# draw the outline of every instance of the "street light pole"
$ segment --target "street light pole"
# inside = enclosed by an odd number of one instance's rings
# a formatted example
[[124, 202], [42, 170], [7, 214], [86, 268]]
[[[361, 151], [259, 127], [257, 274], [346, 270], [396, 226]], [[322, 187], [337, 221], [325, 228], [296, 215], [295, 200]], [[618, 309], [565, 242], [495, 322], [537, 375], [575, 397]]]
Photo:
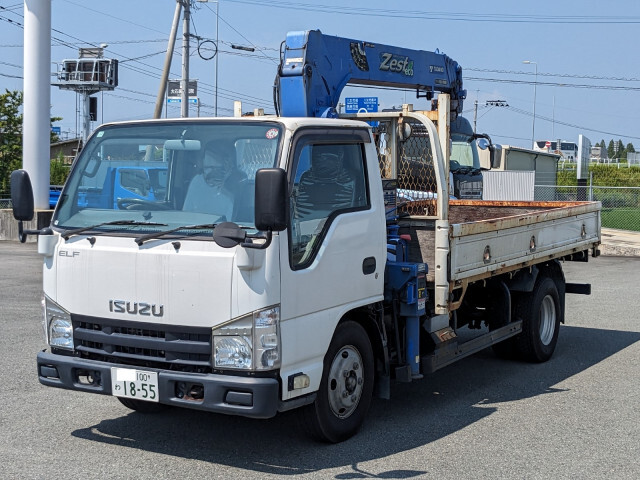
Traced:
[[189, 93], [188, 89], [189, 75], [189, 58], [190, 22], [190, 5], [191, 0], [183, 0], [183, 50], [182, 66], [181, 93], [181, 117], [186, 119], [189, 115]]
[[536, 98], [537, 76], [537, 62], [526, 60], [522, 64], [533, 64], [535, 67], [534, 93], [533, 104], [533, 116], [532, 137], [532, 149], [535, 145], [535, 128], [536, 106]]
[[218, 117], [218, 74], [219, 68], [218, 70], [219, 47], [219, 1], [216, 1], [216, 47], [215, 70], [215, 116]]

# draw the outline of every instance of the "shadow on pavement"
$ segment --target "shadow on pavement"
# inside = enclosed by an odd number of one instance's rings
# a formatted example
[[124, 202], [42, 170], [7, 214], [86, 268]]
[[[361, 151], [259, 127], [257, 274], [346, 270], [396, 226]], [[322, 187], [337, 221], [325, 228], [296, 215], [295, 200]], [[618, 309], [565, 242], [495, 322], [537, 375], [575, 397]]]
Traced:
[[[217, 463], [257, 472], [283, 476], [301, 474], [352, 465], [352, 471], [335, 476], [339, 479], [376, 478], [413, 478], [428, 472], [413, 470], [395, 470], [373, 473], [358, 468], [359, 463], [388, 456], [427, 444], [466, 427], [498, 410], [493, 404], [518, 400], [563, 391], [553, 386], [586, 370], [640, 340], [640, 332], [632, 332], [563, 326], [556, 354], [548, 363], [530, 364], [498, 360], [489, 349], [429, 376], [418, 383], [393, 385], [391, 400], [375, 400], [361, 433], [339, 445], [318, 444], [306, 437], [298, 428], [298, 416], [293, 411], [268, 420], [257, 420], [176, 409], [157, 415], [145, 415], [134, 412], [121, 417], [104, 420], [89, 428], [73, 431], [76, 438], [209, 462], [212, 474]], [[206, 470], [201, 477], [207, 478]]]

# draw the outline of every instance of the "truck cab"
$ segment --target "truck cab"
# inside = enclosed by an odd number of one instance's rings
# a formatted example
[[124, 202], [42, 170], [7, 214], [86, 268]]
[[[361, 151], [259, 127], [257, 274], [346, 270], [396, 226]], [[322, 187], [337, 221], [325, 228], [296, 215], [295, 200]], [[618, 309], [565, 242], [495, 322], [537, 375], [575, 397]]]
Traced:
[[489, 150], [489, 155], [493, 164], [494, 149], [489, 136], [483, 134], [479, 135], [475, 134], [468, 120], [459, 115], [455, 120], [451, 121], [451, 141], [450, 170], [453, 176], [454, 191], [452, 193], [457, 199], [482, 199], [483, 185], [482, 169], [480, 161], [479, 150]]
[[[39, 376], [42, 384], [117, 396], [125, 405], [142, 410], [165, 404], [254, 417], [271, 417], [278, 411], [313, 402], [323, 376], [325, 356], [338, 322], [349, 312], [365, 310], [383, 298], [386, 246], [385, 210], [376, 153], [368, 124], [356, 121], [266, 117], [255, 119], [167, 120], [110, 124], [97, 128], [76, 161], [53, 216], [50, 231], [39, 236], [39, 250], [44, 256], [45, 337], [50, 350], [38, 355]], [[204, 174], [202, 164], [206, 148], [230, 150], [237, 178], [223, 187], [232, 200], [231, 212], [193, 209], [184, 202], [193, 183]], [[136, 173], [134, 180], [145, 180], [154, 169], [166, 177], [163, 195], [156, 194], [146, 181], [146, 191], [133, 190], [133, 184], [120, 188], [123, 173]], [[281, 221], [274, 222], [272, 213], [253, 207], [271, 202], [279, 195]], [[278, 190], [260, 174], [267, 172], [285, 179], [286, 191]], [[202, 199], [214, 206], [223, 189], [212, 186]], [[98, 192], [117, 192], [115, 201], [98, 201]], [[149, 159], [127, 154], [139, 151]], [[366, 388], [372, 388], [372, 377], [367, 378]], [[97, 199], [89, 200], [92, 188]]]

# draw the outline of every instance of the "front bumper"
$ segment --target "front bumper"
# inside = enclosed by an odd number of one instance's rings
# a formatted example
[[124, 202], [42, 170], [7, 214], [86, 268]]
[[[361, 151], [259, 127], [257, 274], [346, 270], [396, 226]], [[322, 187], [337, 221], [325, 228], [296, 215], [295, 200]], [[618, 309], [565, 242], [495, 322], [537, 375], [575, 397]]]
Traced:
[[[37, 360], [39, 380], [43, 385], [112, 396], [111, 381], [111, 367], [118, 367], [154, 371], [158, 372], [159, 402], [164, 404], [219, 413], [244, 416], [254, 418], [271, 418], [278, 412], [279, 398], [279, 381], [274, 378], [253, 378], [212, 374], [200, 374], [171, 371], [102, 362], [58, 355], [44, 351], [38, 353]], [[203, 386], [204, 393], [203, 398], [198, 400], [179, 398], [176, 394], [177, 383], [198, 384]], [[80, 378], [90, 375], [93, 379], [93, 384], [81, 383]]]

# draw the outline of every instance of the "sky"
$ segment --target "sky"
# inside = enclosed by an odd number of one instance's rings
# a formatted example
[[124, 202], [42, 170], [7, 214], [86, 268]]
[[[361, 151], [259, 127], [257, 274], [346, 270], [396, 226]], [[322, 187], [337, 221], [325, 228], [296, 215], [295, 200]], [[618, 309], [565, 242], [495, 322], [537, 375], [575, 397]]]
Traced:
[[[233, 100], [241, 100], [245, 112], [259, 108], [274, 114], [272, 86], [277, 69], [280, 46], [289, 31], [319, 29], [325, 34], [414, 49], [443, 52], [461, 65], [467, 96], [462, 113], [473, 122], [477, 101], [477, 132], [490, 134], [495, 143], [531, 148], [534, 131], [536, 140], [577, 141], [581, 133], [594, 143], [614, 139], [640, 147], [640, 68], [638, 48], [640, 2], [633, 0], [612, 0], [604, 4], [598, 0], [567, 1], [459, 0], [455, 2], [367, 0], [325, 0], [298, 2], [291, 0], [213, 0], [194, 3], [190, 31], [201, 39], [191, 39], [190, 78], [197, 79], [201, 116], [214, 116], [216, 101], [219, 116], [233, 115]], [[119, 85], [115, 90], [98, 94], [98, 119], [91, 128], [105, 122], [150, 118], [153, 112], [176, 4], [175, 0], [52, 0], [52, 63], [78, 58], [78, 48], [106, 44], [105, 57], [119, 59]], [[0, 0], [0, 92], [23, 89], [23, 1]], [[58, 116], [63, 138], [74, 138], [81, 130], [75, 93], [51, 86], [51, 116]], [[427, 102], [409, 91], [348, 87], [343, 93], [343, 97], [378, 96], [381, 109], [413, 102], [415, 110], [428, 108]], [[180, 26], [169, 78], [181, 78], [182, 30]], [[171, 103], [162, 115], [180, 117], [180, 108]], [[200, 40], [202, 57], [210, 57], [217, 38], [218, 57], [207, 61], [197, 54]], [[255, 48], [254, 53], [231, 48], [231, 44]], [[489, 102], [498, 100], [509, 106], [493, 106]], [[199, 112], [192, 107], [190, 117]]]

